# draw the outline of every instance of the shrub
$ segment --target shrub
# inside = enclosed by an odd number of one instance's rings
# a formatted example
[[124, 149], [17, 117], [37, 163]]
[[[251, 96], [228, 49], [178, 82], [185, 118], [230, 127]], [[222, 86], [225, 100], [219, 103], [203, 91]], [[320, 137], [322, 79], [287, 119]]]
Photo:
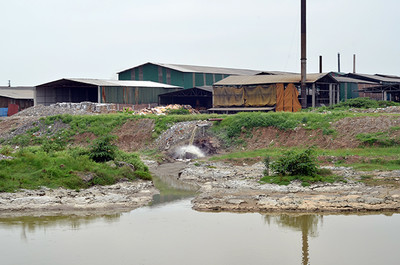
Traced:
[[115, 138], [112, 136], [108, 135], [106, 136], [100, 137], [94, 141], [94, 142], [90, 147], [89, 154], [89, 158], [96, 162], [104, 162], [112, 160], [115, 158], [116, 154], [117, 147], [113, 144], [110, 142]]
[[317, 175], [318, 168], [316, 162], [316, 158], [314, 154], [314, 148], [309, 148], [299, 152], [291, 151], [287, 151], [270, 166], [272, 171], [281, 176], [313, 176]]
[[270, 164], [271, 161], [270, 156], [266, 156], [263, 161], [264, 165], [265, 168], [263, 172], [264, 176], [269, 176]]

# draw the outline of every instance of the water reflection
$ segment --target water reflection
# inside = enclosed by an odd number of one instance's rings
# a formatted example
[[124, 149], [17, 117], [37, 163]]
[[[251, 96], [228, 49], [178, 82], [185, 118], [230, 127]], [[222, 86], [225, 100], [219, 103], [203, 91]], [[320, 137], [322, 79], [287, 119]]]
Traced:
[[39, 216], [29, 216], [7, 217], [0, 217], [0, 228], [6, 228], [21, 227], [21, 239], [26, 240], [29, 233], [34, 234], [38, 230], [44, 230], [55, 227], [68, 227], [72, 230], [79, 230], [82, 226], [86, 226], [96, 221], [101, 221], [110, 224], [118, 221], [122, 215], [121, 213], [117, 213], [106, 215], [102, 215], [86, 214], [82, 213], [81, 215], [77, 215], [69, 214], [71, 215]]
[[158, 206], [166, 203], [183, 199], [188, 198], [194, 197], [198, 188], [197, 186], [185, 183], [180, 181], [174, 176], [169, 175], [157, 176], [153, 176], [153, 181], [155, 186], [161, 193], [153, 196], [153, 201], [150, 206]]
[[302, 231], [302, 264], [306, 265], [310, 264], [308, 236], [313, 237], [318, 236], [318, 229], [319, 225], [323, 223], [323, 215], [311, 215], [307, 214], [303, 215], [287, 214], [282, 214], [280, 215], [265, 215], [265, 219], [266, 223], [270, 224], [272, 222], [283, 228], [287, 228], [291, 229], [295, 231]]

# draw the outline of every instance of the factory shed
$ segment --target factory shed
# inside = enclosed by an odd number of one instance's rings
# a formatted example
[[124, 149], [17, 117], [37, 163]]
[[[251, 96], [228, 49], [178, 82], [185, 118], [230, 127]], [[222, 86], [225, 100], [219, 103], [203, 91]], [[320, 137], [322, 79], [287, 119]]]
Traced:
[[35, 105], [39, 104], [48, 105], [60, 102], [71, 102], [76, 103], [86, 101], [100, 103], [115, 103], [129, 105], [147, 105], [152, 104], [157, 105], [159, 95], [167, 92], [180, 90], [180, 87], [147, 81], [124, 81], [114, 80], [86, 79], [73, 78], [69, 79], [63, 79], [36, 86]]
[[198, 110], [206, 110], [212, 107], [212, 96], [213, 90], [212, 86], [205, 86], [201, 87], [195, 87], [188, 89], [184, 89], [159, 95], [159, 101], [160, 105], [176, 104], [185, 105], [189, 105]]
[[331, 72], [331, 76], [339, 83], [340, 87], [340, 100], [342, 101], [346, 101], [349, 99], [351, 99], [359, 97], [368, 97], [369, 95], [362, 93], [359, 92], [360, 90], [369, 87], [374, 86], [378, 83], [374, 82], [350, 77], [347, 76], [347, 74], [343, 74], [335, 72]]
[[22, 110], [33, 106], [34, 100], [34, 87], [0, 87], [0, 116], [10, 116]]
[[264, 72], [256, 70], [215, 67], [201, 66], [187, 65], [173, 64], [153, 63], [150, 62], [124, 70], [118, 73], [118, 80], [144, 80], [167, 84], [174, 85], [185, 88], [186, 89], [195, 87], [212, 86], [214, 83], [232, 75], [254, 75], [262, 73], [267, 74], [274, 74], [274, 72]]
[[[300, 74], [287, 74], [283, 75], [266, 75], [244, 76], [231, 76], [214, 84], [213, 107], [210, 111], [219, 112], [224, 112], [229, 109], [236, 111], [241, 108], [241, 111], [267, 110], [278, 109], [296, 111], [298, 110], [298, 95], [301, 79]], [[307, 74], [306, 85], [307, 83], [307, 101], [309, 107], [313, 106], [330, 105], [337, 103], [340, 99], [339, 88], [338, 82], [328, 73], [322, 73], [320, 74]], [[285, 100], [284, 104], [281, 100]]]
[[364, 82], [369, 82], [369, 84], [359, 86], [358, 91], [361, 97], [369, 97], [378, 100], [389, 100], [393, 101], [400, 102], [400, 77], [391, 75], [377, 74], [373, 75], [367, 74], [350, 73], [345, 76], [360, 80]]

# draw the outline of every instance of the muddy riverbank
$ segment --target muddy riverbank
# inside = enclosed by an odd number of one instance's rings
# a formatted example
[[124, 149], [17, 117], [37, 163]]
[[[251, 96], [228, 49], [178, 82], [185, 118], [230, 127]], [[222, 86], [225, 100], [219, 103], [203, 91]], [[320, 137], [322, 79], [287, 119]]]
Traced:
[[123, 182], [108, 186], [96, 186], [80, 191], [69, 190], [61, 188], [57, 189], [42, 188], [38, 190], [24, 190], [14, 193], [0, 193], [0, 216], [27, 214], [38, 214], [45, 215], [48, 213], [66, 213], [71, 214], [75, 212], [105, 212], [128, 211], [140, 207], [148, 205], [152, 200], [153, 195], [159, 193], [151, 181], [138, 180], [134, 182]]
[[[286, 186], [259, 183], [264, 168], [261, 162], [250, 166], [234, 166], [230, 164], [206, 162], [208, 163], [189, 163], [186, 168], [181, 171], [177, 177], [183, 181], [199, 185], [199, 195], [192, 202], [194, 210], [203, 211], [259, 212], [354, 212], [377, 211], [400, 211], [400, 171], [390, 171], [358, 172], [350, 168], [338, 167], [329, 167], [334, 173], [344, 177], [347, 182], [327, 183], [317, 183], [307, 187], [303, 187], [300, 182], [294, 182]], [[370, 178], [379, 181], [382, 185], [369, 186], [359, 181], [368, 173]]]

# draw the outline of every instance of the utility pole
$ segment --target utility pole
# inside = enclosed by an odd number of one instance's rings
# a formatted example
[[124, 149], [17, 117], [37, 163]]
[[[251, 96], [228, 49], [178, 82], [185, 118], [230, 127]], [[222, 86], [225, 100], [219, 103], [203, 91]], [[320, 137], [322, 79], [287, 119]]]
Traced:
[[306, 62], [307, 58], [306, 51], [306, 0], [301, 0], [301, 104], [303, 109], [308, 107], [307, 106], [306, 84]]

